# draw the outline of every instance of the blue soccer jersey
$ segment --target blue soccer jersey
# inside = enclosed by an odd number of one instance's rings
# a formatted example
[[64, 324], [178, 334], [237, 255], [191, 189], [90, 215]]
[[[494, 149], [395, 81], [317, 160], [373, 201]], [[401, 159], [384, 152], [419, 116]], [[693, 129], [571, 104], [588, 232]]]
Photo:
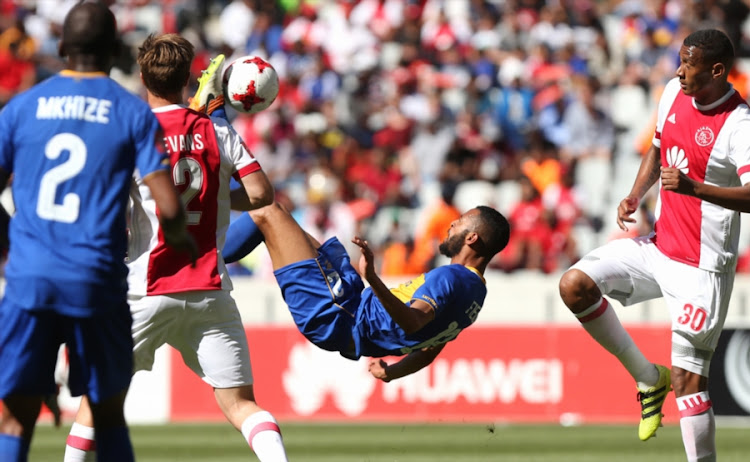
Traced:
[[460, 332], [475, 321], [484, 302], [487, 291], [484, 278], [476, 271], [459, 264], [451, 264], [436, 268], [392, 290], [399, 299], [408, 305], [414, 300], [421, 300], [431, 305], [435, 311], [435, 318], [418, 331], [407, 335], [391, 317], [370, 287], [363, 291], [353, 332], [356, 356], [380, 357], [390, 355], [400, 356], [422, 348], [440, 345], [456, 338]]
[[126, 209], [133, 171], [137, 168], [142, 177], [170, 165], [164, 151], [160, 126], [148, 105], [102, 73], [83, 73], [64, 71], [11, 100], [0, 114], [0, 167], [12, 174], [12, 191], [17, 210], [10, 223], [10, 247], [6, 269], [7, 288], [5, 296], [21, 307], [32, 310], [51, 309], [71, 316], [87, 316], [108, 305], [108, 301], [125, 300], [127, 269], [124, 262], [127, 248]]
[[459, 264], [452, 264], [437, 268], [391, 290], [403, 302], [408, 305], [415, 300], [423, 300], [435, 309], [435, 318], [418, 331], [407, 335], [390, 316], [371, 288], [365, 289], [361, 277], [352, 266], [346, 250], [335, 237], [325, 242], [318, 250], [318, 258], [299, 261], [278, 269], [274, 273], [285, 301], [298, 328], [305, 337], [320, 348], [339, 352], [348, 359], [357, 359], [361, 356], [378, 357], [404, 355], [419, 349], [441, 345], [456, 338], [461, 331], [475, 321], [483, 304], [487, 292], [484, 278], [478, 271]]

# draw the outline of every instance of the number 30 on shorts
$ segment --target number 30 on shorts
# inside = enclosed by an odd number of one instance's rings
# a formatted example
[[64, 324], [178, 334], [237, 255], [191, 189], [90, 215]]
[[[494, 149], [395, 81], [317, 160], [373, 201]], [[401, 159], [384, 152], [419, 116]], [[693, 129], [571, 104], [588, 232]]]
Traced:
[[683, 313], [678, 317], [677, 322], [688, 327], [692, 330], [697, 332], [701, 330], [705, 323], [707, 316], [706, 310], [699, 307], [695, 307], [691, 304], [685, 304], [683, 308]]

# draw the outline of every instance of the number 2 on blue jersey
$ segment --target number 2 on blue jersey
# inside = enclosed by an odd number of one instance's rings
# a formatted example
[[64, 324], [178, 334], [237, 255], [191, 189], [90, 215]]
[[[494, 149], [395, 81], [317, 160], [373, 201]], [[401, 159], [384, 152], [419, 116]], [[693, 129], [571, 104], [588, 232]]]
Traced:
[[64, 196], [61, 204], [56, 203], [57, 186], [74, 177], [84, 169], [87, 155], [87, 148], [83, 140], [77, 135], [70, 133], [60, 133], [51, 138], [45, 147], [45, 156], [51, 160], [57, 159], [64, 150], [69, 152], [68, 160], [52, 168], [42, 176], [38, 197], [36, 211], [38, 216], [43, 219], [68, 223], [73, 223], [78, 219], [80, 208], [80, 197], [76, 194], [71, 192]]

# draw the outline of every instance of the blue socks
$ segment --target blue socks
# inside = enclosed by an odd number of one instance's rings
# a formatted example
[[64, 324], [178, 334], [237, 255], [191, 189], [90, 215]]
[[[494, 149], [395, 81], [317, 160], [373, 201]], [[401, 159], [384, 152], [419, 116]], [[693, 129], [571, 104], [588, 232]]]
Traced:
[[228, 121], [228, 119], [225, 108], [223, 105], [213, 110], [210, 114], [210, 116], [215, 117], [221, 118]]
[[28, 458], [29, 446], [27, 442], [21, 437], [4, 434], [0, 434], [0, 461], [7, 462], [27, 462]]
[[226, 236], [225, 244], [223, 249], [222, 254], [226, 263], [232, 263], [241, 259], [247, 255], [259, 245], [264, 239], [263, 235], [248, 213], [243, 213], [240, 217], [230, 223]]

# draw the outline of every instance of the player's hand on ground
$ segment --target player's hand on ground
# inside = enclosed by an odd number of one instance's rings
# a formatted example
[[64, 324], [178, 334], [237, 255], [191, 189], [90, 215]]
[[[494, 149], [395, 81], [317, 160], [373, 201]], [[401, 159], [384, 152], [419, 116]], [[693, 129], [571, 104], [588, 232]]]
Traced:
[[679, 169], [672, 167], [661, 167], [661, 182], [663, 190], [676, 192], [680, 194], [690, 195], [694, 195], [695, 181], [691, 179]]
[[636, 219], [631, 216], [638, 208], [640, 200], [634, 196], [628, 196], [620, 202], [617, 211], [617, 225], [624, 231], [628, 231], [627, 223], [636, 223]]
[[370, 248], [367, 241], [357, 236], [352, 239], [353, 243], [360, 247], [362, 254], [360, 258], [358, 268], [361, 274], [366, 278], [375, 274], [374, 261], [374, 256], [373, 252]]
[[370, 361], [368, 370], [374, 377], [385, 382], [389, 382], [390, 380], [386, 371], [386, 368], [388, 365], [384, 360], [380, 359], [371, 359]]

